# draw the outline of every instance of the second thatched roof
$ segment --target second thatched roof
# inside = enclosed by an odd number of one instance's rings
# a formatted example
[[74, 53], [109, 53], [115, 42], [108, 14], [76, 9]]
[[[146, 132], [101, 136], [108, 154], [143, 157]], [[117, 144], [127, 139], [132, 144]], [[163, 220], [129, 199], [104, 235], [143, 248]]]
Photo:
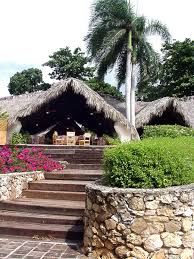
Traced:
[[[190, 97], [178, 98], [170, 97], [166, 97], [150, 102], [142, 102], [140, 101], [136, 102], [136, 129], [141, 128], [145, 125], [151, 124], [154, 119], [158, 117], [159, 118], [163, 116], [164, 112], [168, 111], [170, 112], [174, 112], [180, 115], [182, 122], [181, 124], [183, 124], [186, 126], [194, 128], [194, 96], [188, 96]], [[121, 102], [110, 97], [105, 97], [106, 101], [113, 106], [125, 116], [125, 111], [126, 111], [124, 102]]]

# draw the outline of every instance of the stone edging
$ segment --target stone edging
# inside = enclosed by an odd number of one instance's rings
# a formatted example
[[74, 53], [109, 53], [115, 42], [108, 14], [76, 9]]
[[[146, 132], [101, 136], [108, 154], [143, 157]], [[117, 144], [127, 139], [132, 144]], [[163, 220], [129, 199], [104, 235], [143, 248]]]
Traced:
[[109, 187], [104, 185], [101, 179], [87, 185], [86, 188], [87, 189], [91, 189], [98, 190], [102, 192], [109, 193], [127, 193], [131, 192], [135, 194], [135, 193], [139, 193], [156, 194], [165, 194], [168, 192], [175, 192], [186, 191], [191, 190], [189, 191], [194, 191], [194, 183], [192, 184], [179, 186], [175, 186], [163, 188], [146, 189], [140, 188], [125, 188]]
[[28, 183], [33, 181], [37, 181], [43, 179], [44, 179], [44, 173], [40, 171], [35, 171], [31, 172], [20, 172], [16, 173], [0, 174], [0, 201], [5, 200], [10, 200], [15, 199], [21, 196], [23, 190], [28, 188]]

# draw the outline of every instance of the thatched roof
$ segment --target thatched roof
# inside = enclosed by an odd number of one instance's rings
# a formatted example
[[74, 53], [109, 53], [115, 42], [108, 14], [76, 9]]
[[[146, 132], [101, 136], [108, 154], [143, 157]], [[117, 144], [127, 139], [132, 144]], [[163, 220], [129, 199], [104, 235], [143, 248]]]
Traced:
[[[182, 125], [188, 126], [194, 128], [194, 97], [190, 96], [192, 97], [177, 98], [169, 97], [165, 97], [161, 99], [147, 103], [148, 104], [144, 106], [144, 108], [139, 111], [136, 116], [136, 127], [140, 129], [144, 125], [150, 124], [156, 117], [159, 117], [164, 116], [165, 112], [172, 113], [172, 116], [179, 116]], [[167, 113], [166, 114], [167, 117]]]
[[[191, 97], [178, 98], [170, 97], [166, 97], [150, 102], [142, 102], [138, 101], [136, 104], [136, 127], [141, 129], [144, 125], [151, 124], [154, 119], [158, 117], [159, 118], [166, 115], [168, 111], [170, 113], [178, 114], [181, 119], [181, 124], [194, 128], [194, 96], [189, 96]], [[109, 104], [113, 106], [125, 116], [125, 102], [121, 102], [110, 97], [105, 97], [105, 99]], [[177, 123], [178, 125], [178, 120]]]
[[41, 91], [33, 93], [16, 96], [12, 96], [3, 98], [0, 98], [0, 108], [7, 111], [9, 114], [9, 125], [13, 124], [16, 121], [38, 111], [42, 106], [59, 97], [63, 94], [70, 88], [75, 94], [79, 94], [85, 97], [87, 105], [92, 108], [93, 108], [98, 112], [103, 112], [105, 117], [113, 121], [123, 123], [121, 124], [127, 125], [127, 121], [125, 117], [117, 110], [112, 106], [105, 101], [100, 95], [87, 86], [84, 82], [77, 79], [70, 78], [70, 79], [60, 81], [60, 82], [53, 84], [51, 88], [45, 91]]

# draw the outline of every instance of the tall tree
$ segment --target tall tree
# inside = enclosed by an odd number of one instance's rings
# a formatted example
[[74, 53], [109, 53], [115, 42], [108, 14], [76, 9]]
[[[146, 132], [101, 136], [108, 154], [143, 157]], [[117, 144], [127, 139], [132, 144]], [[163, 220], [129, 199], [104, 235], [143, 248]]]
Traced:
[[8, 87], [10, 94], [17, 95], [21, 95], [19, 94], [34, 92], [40, 90], [45, 90], [49, 88], [50, 86], [50, 84], [43, 82], [42, 73], [43, 72], [39, 69], [35, 68], [31, 68], [29, 69], [21, 71], [23, 72], [18, 72], [11, 77], [10, 80]]
[[51, 59], [43, 65], [45, 66], [49, 66], [53, 71], [48, 75], [50, 75], [52, 79], [56, 79], [58, 80], [65, 79], [71, 77], [81, 79], [87, 79], [93, 76], [94, 69], [91, 67], [87, 66], [88, 61], [89, 63], [89, 58], [85, 56], [85, 55], [84, 51], [83, 53], [80, 48], [76, 48], [72, 53], [69, 47], [65, 47], [67, 48], [61, 48], [48, 57]]
[[152, 21], [148, 21], [144, 16], [137, 16], [134, 11], [132, 5], [126, 0], [98, 0], [94, 3], [88, 33], [85, 39], [86, 39], [88, 51], [98, 67], [98, 74], [102, 79], [107, 71], [116, 65], [117, 71], [117, 77], [119, 85], [125, 81], [126, 105], [126, 113], [128, 121], [135, 126], [135, 90], [137, 77], [136, 77], [138, 69], [140, 76], [145, 69], [149, 70], [149, 65], [154, 63], [158, 64], [158, 57], [151, 45], [147, 40], [147, 36], [155, 34], [161, 36], [163, 40], [169, 40], [170, 36], [167, 27], [156, 20]]
[[179, 97], [191, 95], [194, 95], [194, 41], [190, 39], [186, 39], [186, 40], [182, 42], [178, 41], [172, 42], [174, 43], [168, 44], [168, 43], [164, 45], [162, 50], [164, 55], [160, 77], [160, 84], [159, 91], [160, 97], [167, 96], [175, 96]]

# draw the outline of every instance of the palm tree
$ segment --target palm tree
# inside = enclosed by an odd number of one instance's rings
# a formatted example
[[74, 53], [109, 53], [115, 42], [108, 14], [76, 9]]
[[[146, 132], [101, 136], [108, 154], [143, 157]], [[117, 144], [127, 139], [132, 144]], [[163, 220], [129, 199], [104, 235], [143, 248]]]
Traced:
[[96, 0], [93, 5], [91, 19], [90, 21], [88, 34], [85, 38], [88, 51], [91, 56], [92, 60], [96, 63], [97, 67], [98, 76], [103, 79], [108, 70], [116, 66], [118, 86], [125, 82], [126, 106], [126, 113], [128, 121], [135, 127], [135, 92], [137, 77], [137, 70], [139, 70], [140, 77], [144, 73], [149, 73], [149, 65], [155, 63], [157, 67], [158, 55], [153, 49], [151, 45], [147, 40], [147, 36], [157, 34], [155, 35], [160, 35], [163, 40], [168, 41], [170, 37], [167, 27], [156, 20], [149, 21], [143, 16], [136, 15], [131, 4], [126, 0]]

